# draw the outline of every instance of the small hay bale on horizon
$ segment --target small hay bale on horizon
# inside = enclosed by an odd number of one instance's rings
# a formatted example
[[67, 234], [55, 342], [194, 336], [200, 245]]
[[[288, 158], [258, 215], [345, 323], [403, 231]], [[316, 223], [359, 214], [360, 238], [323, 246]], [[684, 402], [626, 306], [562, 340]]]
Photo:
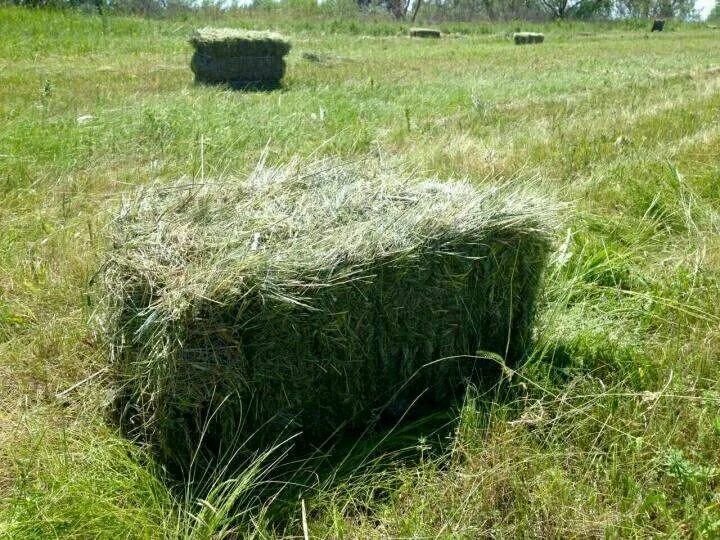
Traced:
[[488, 355], [492, 353], [512, 364], [521, 358], [529, 342], [536, 301], [554, 230], [555, 206], [525, 189], [508, 186], [479, 190], [466, 182], [419, 182], [364, 168], [321, 162], [309, 167], [260, 168], [243, 181], [178, 184], [143, 189], [125, 201], [112, 227], [111, 245], [101, 275], [101, 320], [109, 341], [118, 420], [125, 435], [148, 442], [162, 462], [184, 468], [201, 441], [216, 449], [238, 438], [250, 449], [272, 444], [281, 436], [301, 432], [308, 444], [319, 444], [341, 427], [366, 427], [384, 407], [410, 403], [420, 395], [432, 405], [463, 397], [466, 381], [494, 363]]
[[253, 85], [277, 86], [285, 74], [286, 66], [284, 57], [291, 49], [291, 43], [281, 35], [273, 32], [240, 30], [224, 28], [203, 28], [195, 31], [189, 40], [195, 51], [191, 60], [191, 67], [197, 82], [212, 84], [227, 84], [238, 87]]
[[540, 33], [532, 32], [517, 32], [513, 34], [513, 40], [516, 45], [526, 44], [543, 43], [544, 41], [544, 34]]
[[427, 38], [440, 38], [442, 34], [441, 34], [440, 30], [428, 28], [410, 28], [409, 33], [410, 37]]

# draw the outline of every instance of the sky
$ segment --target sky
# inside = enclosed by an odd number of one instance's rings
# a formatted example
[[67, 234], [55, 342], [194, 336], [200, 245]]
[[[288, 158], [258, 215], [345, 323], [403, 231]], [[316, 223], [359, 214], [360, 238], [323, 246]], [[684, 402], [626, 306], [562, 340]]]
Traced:
[[698, 10], [701, 14], [703, 19], [707, 17], [713, 8], [715, 4], [715, 0], [696, 0], [696, 6]]

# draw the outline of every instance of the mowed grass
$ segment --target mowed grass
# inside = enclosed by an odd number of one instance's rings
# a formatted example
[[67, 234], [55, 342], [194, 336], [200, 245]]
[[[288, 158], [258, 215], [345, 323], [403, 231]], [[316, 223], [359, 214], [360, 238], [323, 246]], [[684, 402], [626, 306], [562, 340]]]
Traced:
[[[213, 23], [285, 31], [294, 43], [283, 91], [246, 93], [194, 86], [189, 68], [189, 30], [208, 21], [148, 20], [2, 8], [0, 12], [0, 488], [0, 537], [207, 537], [228, 535], [301, 536], [303, 503], [311, 537], [459, 537], [720, 536], [720, 304], [720, 33], [690, 25], [656, 35], [626, 27], [548, 25], [543, 46], [514, 47], [507, 34], [515, 25], [454, 28], [468, 33], [431, 41], [409, 39], [389, 22], [299, 22], [289, 17], [230, 19]], [[441, 444], [392, 432], [411, 459], [374, 456], [364, 465], [306, 486], [277, 520], [260, 500], [233, 504], [263, 472], [251, 469], [211, 492], [205, 504], [166, 480], [144, 451], [119, 437], [104, 420], [109, 390], [103, 369], [108, 363], [91, 320], [94, 304], [87, 288], [102, 259], [105, 227], [123, 194], [142, 184], [176, 179], [240, 175], [252, 169], [264, 154], [269, 163], [337, 155], [349, 161], [371, 160], [421, 176], [467, 177], [480, 184], [508, 181], [534, 184], [566, 204], [565, 225], [548, 275], [534, 353], [520, 370], [508, 373], [492, 392], [471, 392]], [[306, 60], [301, 53], [313, 52], [321, 61]]]

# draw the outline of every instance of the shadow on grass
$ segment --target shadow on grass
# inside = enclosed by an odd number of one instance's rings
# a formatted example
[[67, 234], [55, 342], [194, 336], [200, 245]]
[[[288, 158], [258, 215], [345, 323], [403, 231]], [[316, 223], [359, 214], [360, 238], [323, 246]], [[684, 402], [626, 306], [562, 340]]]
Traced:
[[[377, 411], [367, 411], [368, 419], [363, 429], [341, 429], [319, 444], [298, 434], [287, 434], [265, 454], [238, 452], [218, 451], [211, 435], [204, 441], [203, 457], [194, 463], [189, 476], [175, 479], [176, 486], [190, 494], [190, 500], [208, 500], [215, 486], [229, 481], [244, 485], [244, 491], [233, 503], [232, 514], [248, 515], [248, 508], [262, 509], [266, 520], [273, 529], [284, 530], [297, 518], [300, 501], [310, 499], [319, 494], [333, 493], [340, 488], [352, 490], [357, 487], [371, 489], [373, 502], [381, 501], [389, 495], [392, 481], [373, 483], [372, 478], [393, 478], [389, 473], [398, 468], [416, 466], [422, 461], [446, 456], [454, 441], [466, 396], [464, 392], [441, 403], [420, 396], [411, 403], [396, 403]], [[500, 403], [512, 399], [512, 392], [502, 381], [502, 368], [488, 364], [472, 385], [479, 402]], [[255, 471], [252, 480], [245, 477], [247, 471]], [[236, 441], [241, 447], [245, 441]], [[214, 504], [222, 507], [223, 501]]]
[[195, 80], [194, 84], [197, 86], [218, 87], [223, 89], [246, 92], [271, 92], [284, 89], [281, 81], [201, 81]]

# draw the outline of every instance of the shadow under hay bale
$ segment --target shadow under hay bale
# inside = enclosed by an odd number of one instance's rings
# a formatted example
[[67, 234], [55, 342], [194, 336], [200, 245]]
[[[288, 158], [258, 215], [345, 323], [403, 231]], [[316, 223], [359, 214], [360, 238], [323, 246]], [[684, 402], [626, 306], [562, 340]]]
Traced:
[[513, 35], [514, 44], [518, 45], [525, 44], [544, 43], [544, 34], [540, 33], [528, 32], [515, 32]]
[[342, 427], [362, 429], [385, 411], [422, 399], [430, 407], [462, 397], [466, 383], [502, 356], [509, 364], [519, 360], [528, 344], [536, 298], [549, 249], [554, 209], [547, 201], [523, 191], [496, 188], [480, 191], [463, 182], [412, 182], [323, 162], [306, 171], [294, 167], [256, 172], [245, 181], [190, 186], [183, 184], [143, 191], [125, 203], [115, 223], [111, 249], [104, 267], [104, 326], [109, 332], [119, 422], [127, 435], [149, 443], [163, 463], [183, 471], [200, 445], [218, 454], [236, 441], [250, 451], [301, 431], [305, 443], [317, 446]]
[[190, 40], [195, 49], [191, 62], [191, 68], [195, 76], [196, 82], [208, 84], [225, 84], [235, 88], [278, 88], [286, 70], [285, 56], [290, 50], [290, 43], [278, 34], [267, 32], [244, 31], [228, 29], [200, 29], [195, 32]]
[[409, 30], [409, 34], [411, 37], [426, 38], [441, 38], [441, 33], [438, 29], [421, 28], [412, 28]]

